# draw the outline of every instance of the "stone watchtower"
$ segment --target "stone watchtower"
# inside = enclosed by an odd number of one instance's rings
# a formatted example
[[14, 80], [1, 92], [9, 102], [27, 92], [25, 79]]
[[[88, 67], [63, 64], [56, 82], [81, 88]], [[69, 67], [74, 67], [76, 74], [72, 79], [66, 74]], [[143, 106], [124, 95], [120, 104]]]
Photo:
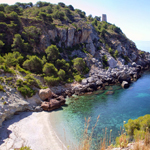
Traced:
[[106, 14], [102, 14], [102, 21], [103, 21], [107, 22], [107, 18]]

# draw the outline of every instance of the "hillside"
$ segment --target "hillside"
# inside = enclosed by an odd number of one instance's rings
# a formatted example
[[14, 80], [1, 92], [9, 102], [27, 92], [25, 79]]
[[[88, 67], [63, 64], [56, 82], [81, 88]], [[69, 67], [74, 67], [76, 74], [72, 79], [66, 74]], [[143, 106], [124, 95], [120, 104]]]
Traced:
[[[95, 90], [104, 88], [105, 85], [114, 84], [122, 84], [122, 87], [128, 87], [130, 82], [137, 80], [141, 75], [143, 69], [148, 69], [150, 61], [150, 57], [149, 53], [138, 50], [133, 42], [127, 38], [120, 28], [110, 23], [104, 21], [100, 21], [101, 17], [96, 16], [92, 18], [92, 15], [86, 16], [85, 12], [75, 8], [71, 5], [67, 6], [63, 3], [53, 4], [45, 2], [38, 2], [34, 5], [31, 3], [17, 3], [14, 5], [0, 4], [0, 83], [0, 90], [2, 95], [7, 91], [6, 87], [8, 86], [20, 92], [24, 98], [31, 97], [40, 89], [56, 86], [60, 85], [56, 93], [60, 94], [64, 93], [64, 95], [81, 94]], [[76, 81], [80, 83], [78, 84], [73, 82]], [[54, 93], [57, 88], [54, 87]], [[68, 83], [73, 83], [73, 84], [66, 84]]]

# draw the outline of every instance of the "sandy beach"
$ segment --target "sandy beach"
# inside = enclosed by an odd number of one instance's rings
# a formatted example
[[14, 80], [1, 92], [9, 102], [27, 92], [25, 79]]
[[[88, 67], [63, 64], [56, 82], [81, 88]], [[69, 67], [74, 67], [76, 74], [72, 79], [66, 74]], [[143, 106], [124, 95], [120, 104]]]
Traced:
[[65, 150], [67, 149], [65, 146], [58, 137], [55, 132], [52, 128], [50, 121], [50, 114], [47, 112], [23, 112], [16, 115], [15, 115], [10, 119], [4, 122], [3, 121], [3, 125], [0, 129], [0, 150], [12, 150], [16, 148], [20, 148], [22, 146], [31, 146], [29, 147], [33, 150]]

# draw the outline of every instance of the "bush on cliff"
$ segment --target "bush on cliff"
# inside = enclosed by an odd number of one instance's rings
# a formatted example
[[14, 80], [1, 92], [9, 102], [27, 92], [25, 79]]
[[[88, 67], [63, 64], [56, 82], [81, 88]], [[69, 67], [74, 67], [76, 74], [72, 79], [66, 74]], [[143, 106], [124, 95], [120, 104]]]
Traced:
[[18, 79], [16, 83], [17, 87], [17, 89], [24, 97], [28, 96], [26, 97], [31, 97], [36, 93], [35, 90], [34, 90], [29, 86], [26, 84], [28, 83], [20, 79]]
[[22, 64], [23, 60], [23, 56], [18, 52], [15, 52], [11, 53], [5, 54], [4, 59], [5, 64], [9, 67], [12, 66], [16, 66], [18, 64]]
[[43, 68], [43, 72], [47, 75], [50, 76], [55, 75], [56, 76], [58, 71], [52, 63], [46, 63]]
[[56, 77], [56, 78], [52, 76], [50, 77], [46, 76], [48, 77], [44, 77], [44, 79], [48, 85], [53, 86], [58, 85], [60, 80], [59, 77]]
[[66, 79], [65, 78], [66, 73], [65, 72], [63, 69], [60, 69], [58, 73], [59, 78], [62, 80]]
[[28, 59], [23, 63], [23, 67], [28, 70], [35, 73], [42, 73], [43, 63], [41, 59], [39, 57], [35, 56], [28, 56]]
[[51, 45], [50, 47], [49, 45], [45, 51], [47, 55], [47, 60], [52, 61], [54, 61], [58, 59], [59, 55], [59, 51], [56, 45]]
[[84, 71], [86, 67], [86, 65], [83, 59], [81, 58], [75, 58], [73, 61], [73, 65], [76, 70], [82, 74]]

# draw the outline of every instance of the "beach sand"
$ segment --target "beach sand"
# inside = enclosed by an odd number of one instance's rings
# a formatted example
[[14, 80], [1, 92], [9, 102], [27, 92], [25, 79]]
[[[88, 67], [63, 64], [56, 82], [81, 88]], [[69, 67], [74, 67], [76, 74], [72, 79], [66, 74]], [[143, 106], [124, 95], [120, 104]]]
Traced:
[[42, 111], [44, 112], [23, 112], [13, 116], [12, 119], [6, 120], [8, 121], [3, 122], [3, 126], [0, 129], [0, 150], [12, 150], [15, 148], [19, 148], [22, 146], [28, 146], [33, 150], [65, 150], [67, 149], [65, 146], [58, 137], [55, 132], [52, 128], [50, 121], [50, 113], [46, 112]]

